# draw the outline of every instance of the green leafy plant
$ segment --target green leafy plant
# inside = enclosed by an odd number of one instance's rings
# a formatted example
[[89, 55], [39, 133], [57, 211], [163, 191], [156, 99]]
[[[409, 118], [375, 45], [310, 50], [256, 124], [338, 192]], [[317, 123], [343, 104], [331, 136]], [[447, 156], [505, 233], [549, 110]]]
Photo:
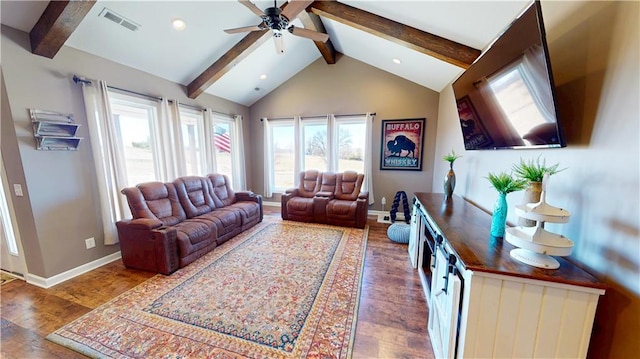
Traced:
[[451, 164], [452, 164], [456, 161], [455, 160], [462, 157], [462, 155], [457, 155], [453, 149], [450, 153], [444, 156], [443, 155], [443, 160], [447, 161]]
[[515, 178], [510, 174], [503, 172], [496, 174], [490, 172], [487, 178], [494, 188], [501, 194], [506, 194], [517, 191], [523, 190], [527, 186], [528, 182], [527, 179]]
[[564, 170], [567, 168], [558, 169], [559, 165], [558, 163], [548, 166], [546, 164], [546, 160], [542, 159], [541, 162], [541, 156], [537, 156], [539, 157], [534, 161], [533, 159], [526, 161], [521, 158], [519, 163], [513, 166], [513, 171], [517, 177], [527, 180], [531, 182], [542, 182], [544, 175], [547, 174], [550, 176]]

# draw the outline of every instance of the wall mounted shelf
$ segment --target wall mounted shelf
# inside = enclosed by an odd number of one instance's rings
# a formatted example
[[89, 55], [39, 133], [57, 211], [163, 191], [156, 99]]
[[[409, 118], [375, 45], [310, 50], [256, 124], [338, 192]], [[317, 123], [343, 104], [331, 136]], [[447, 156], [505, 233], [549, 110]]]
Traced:
[[77, 150], [82, 138], [75, 136], [80, 125], [74, 122], [74, 118], [72, 114], [65, 114], [49, 111], [30, 109], [29, 111], [32, 122], [34, 135], [36, 142], [36, 150]]

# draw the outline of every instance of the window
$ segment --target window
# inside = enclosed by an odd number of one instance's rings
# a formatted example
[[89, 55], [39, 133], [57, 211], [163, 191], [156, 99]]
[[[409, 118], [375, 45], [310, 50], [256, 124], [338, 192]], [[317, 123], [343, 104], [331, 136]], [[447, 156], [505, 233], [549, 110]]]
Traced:
[[213, 171], [227, 175], [234, 189], [238, 190], [246, 187], [244, 176], [244, 163], [241, 138], [242, 134], [241, 128], [242, 124], [240, 118], [224, 114], [212, 113], [212, 120], [213, 151], [215, 167]]
[[[269, 133], [266, 146], [267, 156], [269, 163], [264, 167], [271, 172], [264, 175], [268, 180], [266, 193], [281, 192], [296, 185], [298, 169], [302, 170], [315, 169], [322, 171], [342, 172], [350, 170], [365, 174], [366, 129], [366, 115], [358, 116], [334, 116], [309, 118], [268, 120], [267, 127]], [[296, 140], [299, 135], [299, 141]]]
[[521, 138], [525, 138], [532, 128], [550, 121], [545, 118], [541, 109], [544, 105], [536, 103], [536, 90], [535, 86], [530, 79], [524, 61], [519, 61], [510, 67], [488, 79], [489, 85], [498, 104], [515, 130]]
[[120, 157], [124, 165], [127, 186], [133, 186], [139, 183], [159, 180], [161, 178], [159, 161], [156, 150], [160, 145], [158, 141], [158, 122], [157, 118], [158, 102], [114, 93], [110, 93], [111, 110], [115, 126], [115, 132], [119, 141]]
[[363, 117], [337, 117], [336, 121], [338, 150], [337, 152], [338, 158], [335, 162], [337, 165], [336, 167], [338, 172], [343, 172], [348, 170], [355, 171], [359, 173], [364, 173], [365, 139], [364, 135], [366, 130], [366, 125]]
[[204, 119], [201, 111], [194, 110], [180, 107], [180, 125], [182, 137], [182, 144], [184, 152], [184, 162], [187, 175], [202, 175], [206, 174], [205, 150], [203, 146], [204, 142]]
[[295, 155], [296, 151], [295, 146], [295, 134], [293, 121], [284, 120], [274, 122], [270, 127], [270, 132], [269, 139], [271, 142], [272, 153], [270, 154], [271, 160], [273, 164], [271, 176], [272, 178], [273, 190], [277, 192], [283, 192], [288, 188], [294, 187], [294, 183]]
[[328, 162], [329, 156], [328, 149], [327, 126], [327, 117], [312, 119], [302, 119], [302, 134], [303, 142], [302, 170], [315, 169], [322, 171], [326, 171], [328, 167]]

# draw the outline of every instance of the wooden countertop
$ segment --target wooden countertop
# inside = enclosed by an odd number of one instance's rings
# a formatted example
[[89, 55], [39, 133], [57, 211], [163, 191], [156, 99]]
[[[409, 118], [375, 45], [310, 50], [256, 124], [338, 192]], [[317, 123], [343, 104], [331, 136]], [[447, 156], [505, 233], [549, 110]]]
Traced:
[[561, 257], [553, 257], [560, 262], [560, 267], [554, 270], [539, 268], [522, 263], [510, 257], [509, 252], [516, 247], [501, 238], [495, 238], [490, 235], [491, 215], [456, 195], [446, 200], [442, 193], [414, 193], [415, 197], [434, 221], [438, 231], [442, 234], [466, 269], [481, 272], [486, 272], [565, 284], [602, 289], [606, 289], [605, 285], [585, 271]]

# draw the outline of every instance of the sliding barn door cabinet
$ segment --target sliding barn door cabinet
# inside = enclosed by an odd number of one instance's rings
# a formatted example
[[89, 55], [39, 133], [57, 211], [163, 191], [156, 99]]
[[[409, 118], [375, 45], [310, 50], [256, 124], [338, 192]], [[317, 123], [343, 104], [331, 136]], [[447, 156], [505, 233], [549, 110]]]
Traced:
[[515, 247], [501, 238], [492, 238], [489, 233], [491, 216], [458, 196], [444, 198], [443, 194], [427, 193], [415, 193], [413, 203], [411, 236], [408, 248], [411, 263], [419, 272], [429, 307], [428, 330], [436, 358], [582, 358], [586, 356], [599, 297], [605, 293], [605, 286], [592, 276], [563, 258], [557, 258], [561, 266], [556, 270], [536, 268], [515, 260], [508, 253]]

